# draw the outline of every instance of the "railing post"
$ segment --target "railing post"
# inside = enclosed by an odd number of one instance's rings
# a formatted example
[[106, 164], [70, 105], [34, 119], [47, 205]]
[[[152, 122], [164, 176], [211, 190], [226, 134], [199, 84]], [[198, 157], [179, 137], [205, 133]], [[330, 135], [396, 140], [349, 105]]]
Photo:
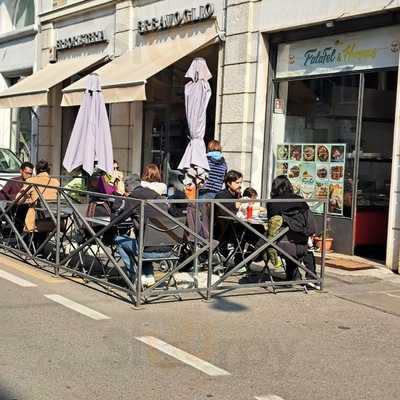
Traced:
[[324, 207], [323, 228], [322, 244], [321, 255], [321, 270], [320, 274], [321, 274], [320, 278], [321, 280], [320, 284], [320, 288], [322, 291], [324, 284], [325, 263], [326, 254], [326, 250], [325, 243], [326, 239], [327, 219], [328, 203], [326, 199], [324, 202]]
[[209, 238], [209, 249], [208, 266], [207, 287], [206, 296], [208, 302], [211, 298], [212, 294], [211, 289], [212, 281], [213, 267], [212, 263], [213, 259], [213, 248], [214, 226], [214, 202], [210, 201], [210, 217]]
[[138, 264], [137, 268], [136, 287], [136, 307], [141, 307], [141, 298], [142, 280], [143, 254], [144, 230], [144, 208], [145, 204], [144, 200], [141, 200], [140, 207], [140, 222], [138, 246]]
[[60, 231], [61, 217], [60, 196], [60, 189], [58, 189], [57, 192], [57, 213], [56, 234], [56, 259], [55, 272], [56, 276], [59, 276], [60, 264], [60, 242], [61, 238]]
[[[199, 220], [198, 222], [199, 216], [199, 209], [198, 196], [197, 183], [196, 185], [196, 196], [194, 201], [195, 203], [195, 210], [194, 214], [195, 218], [195, 233], [198, 234], [199, 232]], [[193, 276], [196, 289], [197, 287], [198, 289], [198, 266], [199, 268], [198, 261], [198, 257], [196, 256], [194, 260], [194, 272]], [[196, 235], [194, 238], [194, 249], [195, 253], [197, 252], [198, 244], [198, 240]]]

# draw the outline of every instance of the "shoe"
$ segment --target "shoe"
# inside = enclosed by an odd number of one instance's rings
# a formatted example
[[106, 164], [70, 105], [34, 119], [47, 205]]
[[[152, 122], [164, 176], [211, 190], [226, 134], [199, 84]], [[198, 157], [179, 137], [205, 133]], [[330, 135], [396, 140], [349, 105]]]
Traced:
[[282, 270], [284, 269], [284, 265], [282, 259], [279, 257], [276, 263], [277, 264], [273, 264], [275, 270], [278, 271]]
[[247, 273], [247, 268], [248, 267], [244, 266], [242, 267], [237, 271], [236, 272], [236, 273], [241, 275]]
[[148, 277], [144, 274], [142, 274], [141, 278], [141, 282], [143, 287], [147, 287], [150, 286], [148, 282], [149, 282], [148, 279]]
[[319, 284], [317, 283], [312, 282], [308, 282], [307, 285], [309, 287], [317, 290], [321, 290], [321, 288]]
[[142, 285], [145, 287], [149, 287], [155, 284], [155, 279], [153, 275], [144, 275], [143, 273], [142, 278]]
[[147, 279], [149, 286], [151, 286], [155, 284], [156, 283], [154, 275], [147, 275]]

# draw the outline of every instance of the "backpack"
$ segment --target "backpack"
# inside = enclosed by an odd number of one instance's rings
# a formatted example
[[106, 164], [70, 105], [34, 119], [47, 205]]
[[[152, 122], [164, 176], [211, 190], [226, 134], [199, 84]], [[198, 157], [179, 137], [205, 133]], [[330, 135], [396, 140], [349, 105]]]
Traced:
[[305, 209], [299, 209], [289, 210], [282, 212], [282, 216], [284, 221], [291, 231], [295, 233], [303, 236], [308, 238], [316, 233], [316, 226], [313, 214], [309, 208]]

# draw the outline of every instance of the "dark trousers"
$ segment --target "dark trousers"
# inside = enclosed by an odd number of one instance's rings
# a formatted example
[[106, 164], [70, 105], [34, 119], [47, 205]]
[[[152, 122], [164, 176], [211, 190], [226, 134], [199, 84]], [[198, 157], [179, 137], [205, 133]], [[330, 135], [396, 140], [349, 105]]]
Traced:
[[14, 219], [14, 223], [17, 230], [20, 234], [22, 234], [24, 230], [25, 222], [26, 215], [29, 208], [29, 204], [18, 204], [15, 209]]
[[[315, 258], [313, 252], [308, 250], [303, 257], [303, 262], [306, 268], [315, 274], [316, 274], [316, 265]], [[310, 274], [311, 273], [306, 272], [305, 277], [307, 279], [315, 279], [315, 277]]]

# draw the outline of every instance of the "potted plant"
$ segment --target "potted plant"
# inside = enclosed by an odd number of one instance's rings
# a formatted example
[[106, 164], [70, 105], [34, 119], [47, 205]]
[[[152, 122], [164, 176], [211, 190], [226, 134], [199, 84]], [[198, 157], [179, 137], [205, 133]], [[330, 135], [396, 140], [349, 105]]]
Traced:
[[[330, 227], [330, 219], [328, 219], [327, 224], [327, 228], [325, 232], [325, 251], [330, 253], [333, 249], [333, 242], [334, 242], [332, 229]], [[314, 246], [317, 250], [321, 252], [323, 244], [323, 231], [320, 232], [320, 233], [314, 236]]]

